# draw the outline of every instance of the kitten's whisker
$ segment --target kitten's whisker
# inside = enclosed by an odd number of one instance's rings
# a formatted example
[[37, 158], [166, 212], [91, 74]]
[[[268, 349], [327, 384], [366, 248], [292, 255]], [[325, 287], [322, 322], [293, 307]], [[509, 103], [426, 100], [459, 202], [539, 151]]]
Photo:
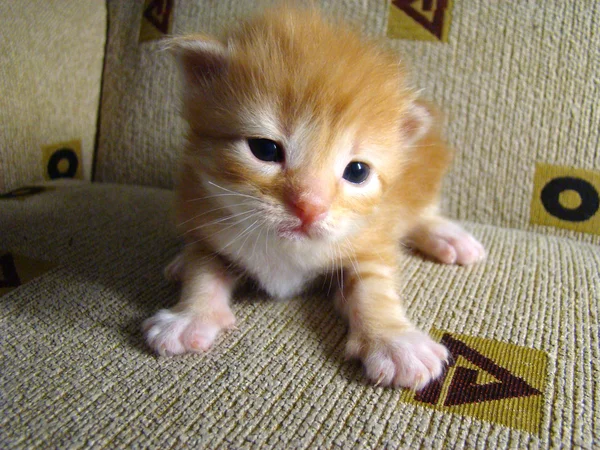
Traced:
[[268, 223], [267, 219], [263, 218], [262, 219], [258, 226], [260, 226], [260, 230], [258, 235], [255, 240], [255, 242], [252, 253], [252, 256], [254, 256], [255, 251], [256, 247], [264, 229], [267, 228], [268, 231]]
[[255, 221], [253, 225], [256, 224], [258, 225], [255, 226], [246, 233], [246, 237], [238, 249], [237, 254], [239, 257], [240, 252], [243, 248], [248, 239], [252, 234], [253, 230], [254, 231], [261, 226], [264, 220], [259, 218], [259, 219]]
[[220, 210], [238, 206], [243, 206], [251, 204], [253, 202], [243, 202], [245, 203], [240, 203], [232, 205], [224, 206], [218, 208], [214, 208], [210, 210], [206, 211], [203, 212], [191, 218], [180, 223], [178, 226], [181, 226], [207, 214]]
[[232, 192], [230, 193], [225, 193], [213, 194], [205, 196], [187, 200], [186, 202], [194, 202], [217, 197], [230, 196], [236, 196], [247, 197], [261, 201], [258, 198], [239, 193]]
[[253, 217], [254, 217], [259, 214], [257, 212], [255, 215], [249, 216], [242, 219], [224, 228], [221, 228], [214, 232], [208, 235], [200, 236], [198, 240], [197, 240], [192, 243], [196, 243], [202, 241], [209, 241], [212, 237], [229, 229], [244, 222], [244, 221], [249, 220]]
[[328, 289], [327, 294], [328, 298], [330, 296], [333, 280], [333, 278], [337, 275], [335, 274], [336, 268], [335, 261], [335, 257], [333, 254], [333, 250], [331, 247], [329, 248], [331, 265], [330, 276], [330, 280]]
[[[326, 276], [323, 277], [323, 281], [322, 283], [321, 290], [323, 290], [325, 285], [327, 281], [327, 274], [329, 274], [330, 270], [330, 257], [327, 261], [327, 267], [325, 273]], [[329, 248], [327, 251], [329, 257]]]
[[231, 228], [255, 217], [262, 213], [259, 211], [255, 211], [254, 213], [248, 216], [242, 218], [242, 219], [235, 222], [210, 234], [210, 235], [206, 236], [206, 238], [210, 238], [218, 234]]
[[338, 285], [338, 289], [340, 288], [339, 259], [337, 242], [334, 242], [334, 246], [333, 248], [334, 252], [335, 272], [334, 271], [335, 277], [335, 281], [336, 281]]
[[257, 211], [255, 210], [248, 210], [250, 211], [246, 211], [227, 216], [219, 219], [214, 220], [198, 226], [184, 232], [186, 233], [183, 234], [186, 234], [205, 227], [225, 222], [234, 218], [248, 214], [254, 213]]
[[[256, 248], [261, 236], [264, 229], [262, 226], [259, 231], [259, 233], [255, 240], [251, 256], [251, 259], [254, 259], [255, 251], [256, 253]], [[266, 220], [264, 218], [262, 224], [260, 225], [264, 225], [266, 222]]]
[[190, 242], [186, 242], [185, 245], [187, 247], [192, 246], [204, 240], [205, 239], [202, 238], [198, 239], [194, 241]]
[[247, 233], [252, 231], [251, 228], [261, 219], [257, 219], [255, 222], [248, 226], [245, 230], [240, 233], [235, 237], [226, 245], [220, 249], [222, 251], [227, 248]]
[[378, 251], [374, 252], [376, 253], [381, 261], [385, 264], [386, 262], [382, 256]]
[[265, 241], [265, 255], [268, 259], [269, 255], [268, 247], [269, 237], [270, 229], [267, 225], [267, 231]]
[[344, 256], [343, 251], [339, 243], [337, 242], [336, 241], [336, 245], [338, 249], [339, 257], [339, 273], [340, 273], [338, 281], [338, 285], [341, 291], [343, 292], [344, 277]]
[[227, 192], [245, 197], [251, 198], [256, 200], [261, 201], [258, 197], [253, 196], [228, 189], [221, 186], [211, 181], [208, 182], [208, 183]]
[[341, 281], [340, 290], [340, 294], [343, 299], [344, 295], [344, 276], [343, 257], [343, 253], [342, 249], [339, 244], [340, 243], [335, 243], [338, 247], [340, 255], [340, 273]]
[[350, 248], [349, 250], [350, 262], [352, 265], [355, 273], [358, 277], [362, 283], [362, 279], [358, 268], [358, 262], [356, 258], [356, 254], [355, 254], [353, 245], [352, 244], [348, 238], [344, 238], [346, 242]]
[[418, 148], [433, 147], [437, 145], [435, 144], [428, 144], [426, 145], [412, 145], [404, 147], [406, 149], [413, 149]]

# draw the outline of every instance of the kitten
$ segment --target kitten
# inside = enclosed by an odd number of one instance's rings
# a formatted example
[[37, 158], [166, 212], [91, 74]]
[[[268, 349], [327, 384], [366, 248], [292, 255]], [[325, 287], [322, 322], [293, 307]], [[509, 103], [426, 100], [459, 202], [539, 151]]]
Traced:
[[183, 114], [189, 125], [188, 141], [183, 157], [177, 191], [178, 215], [188, 245], [167, 271], [182, 278], [181, 301], [170, 310], [162, 310], [143, 324], [148, 344], [157, 352], [166, 355], [208, 351], [220, 331], [234, 327], [235, 319], [229, 306], [232, 290], [242, 275], [251, 277], [274, 298], [285, 298], [298, 294], [315, 277], [342, 267], [335, 304], [349, 324], [347, 355], [362, 360], [368, 379], [377, 384], [420, 389], [441, 373], [449, 352], [413, 325], [407, 316], [396, 286], [402, 240], [443, 263], [472, 264], [484, 258], [484, 248], [461, 227], [438, 214], [439, 184], [452, 156], [442, 141], [432, 108], [416, 98], [395, 55], [356, 35], [348, 26], [329, 23], [315, 11], [279, 7], [245, 23], [222, 40], [200, 35], [175, 38], [168, 45], [179, 61], [184, 77]]

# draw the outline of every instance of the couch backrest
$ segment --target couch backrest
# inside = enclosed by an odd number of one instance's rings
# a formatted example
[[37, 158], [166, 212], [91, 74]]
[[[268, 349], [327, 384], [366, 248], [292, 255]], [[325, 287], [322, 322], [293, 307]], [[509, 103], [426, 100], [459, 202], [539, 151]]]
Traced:
[[0, 128], [0, 192], [16, 188], [48, 178], [62, 177], [66, 176], [87, 179], [91, 177], [97, 125], [106, 33], [106, 4], [101, 1], [84, 2], [77, 0], [19, 0], [0, 2]]
[[[389, 44], [400, 53], [413, 69], [414, 83], [447, 114], [447, 139], [458, 151], [452, 171], [447, 178], [445, 208], [452, 217], [490, 224], [560, 234], [600, 243], [600, 214], [588, 190], [600, 192], [599, 108], [600, 44], [600, 6], [596, 0], [569, 2], [561, 0], [501, 2], [430, 0], [384, 2], [380, 0], [320, 0], [328, 12], [356, 21], [366, 33], [377, 36], [402, 32], [431, 41], [388, 39]], [[257, 1], [229, 2], [194, 0], [183, 2], [146, 0], [142, 2], [109, 2], [109, 35], [103, 93], [97, 173], [97, 180], [171, 187], [183, 126], [177, 115], [177, 74], [170, 56], [158, 50], [157, 36], [198, 31], [212, 33], [239, 20], [256, 9]], [[583, 180], [578, 186], [572, 179]]]

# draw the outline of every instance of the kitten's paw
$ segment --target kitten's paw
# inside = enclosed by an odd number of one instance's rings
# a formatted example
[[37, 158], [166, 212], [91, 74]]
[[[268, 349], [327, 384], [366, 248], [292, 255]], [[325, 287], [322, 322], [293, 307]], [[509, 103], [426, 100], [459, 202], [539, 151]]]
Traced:
[[168, 356], [192, 352], [205, 352], [210, 348], [221, 330], [234, 327], [235, 318], [229, 309], [205, 316], [199, 316], [189, 312], [174, 312], [170, 310], [162, 310], [144, 322], [143, 328], [147, 343], [154, 350], [162, 356]]
[[428, 383], [441, 375], [448, 360], [449, 354], [447, 349], [442, 345], [434, 341], [426, 334], [419, 331], [407, 331], [390, 338], [368, 339], [362, 339], [356, 336], [350, 336], [346, 349], [348, 357], [361, 359], [365, 369], [366, 375], [375, 385], [411, 388], [418, 391], [425, 387]]
[[409, 244], [416, 248], [425, 254], [443, 263], [448, 264], [470, 265], [483, 260], [486, 255], [483, 245], [459, 225], [449, 220], [444, 219], [433, 224], [429, 224], [415, 232], [409, 239]]

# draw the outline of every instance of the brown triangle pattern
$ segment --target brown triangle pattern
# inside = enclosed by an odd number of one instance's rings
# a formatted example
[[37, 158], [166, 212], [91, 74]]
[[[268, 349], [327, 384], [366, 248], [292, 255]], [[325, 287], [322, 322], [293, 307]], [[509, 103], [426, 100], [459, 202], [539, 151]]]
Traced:
[[173, 0], [152, 0], [145, 9], [143, 13], [144, 18], [148, 20], [151, 24], [164, 34], [169, 34], [169, 23], [170, 17], [173, 7]]
[[[516, 376], [464, 343], [454, 338], [446, 332], [440, 342], [447, 347], [455, 361], [461, 356], [477, 367], [493, 376], [500, 381], [482, 384], [477, 383], [477, 370], [459, 366], [455, 368], [443, 406], [453, 406], [519, 397], [526, 397], [534, 395], [541, 395], [540, 391], [534, 388], [521, 378]], [[437, 406], [448, 371], [446, 374], [433, 382], [426, 388], [415, 395], [415, 399], [422, 402]]]
[[[442, 41], [444, 28], [445, 12], [448, 7], [448, 0], [395, 0], [391, 3], [401, 10], [435, 36]], [[433, 20], [429, 19], [420, 12], [422, 11], [433, 11]], [[417, 9], [413, 4], [418, 1], [421, 1], [421, 10]]]

